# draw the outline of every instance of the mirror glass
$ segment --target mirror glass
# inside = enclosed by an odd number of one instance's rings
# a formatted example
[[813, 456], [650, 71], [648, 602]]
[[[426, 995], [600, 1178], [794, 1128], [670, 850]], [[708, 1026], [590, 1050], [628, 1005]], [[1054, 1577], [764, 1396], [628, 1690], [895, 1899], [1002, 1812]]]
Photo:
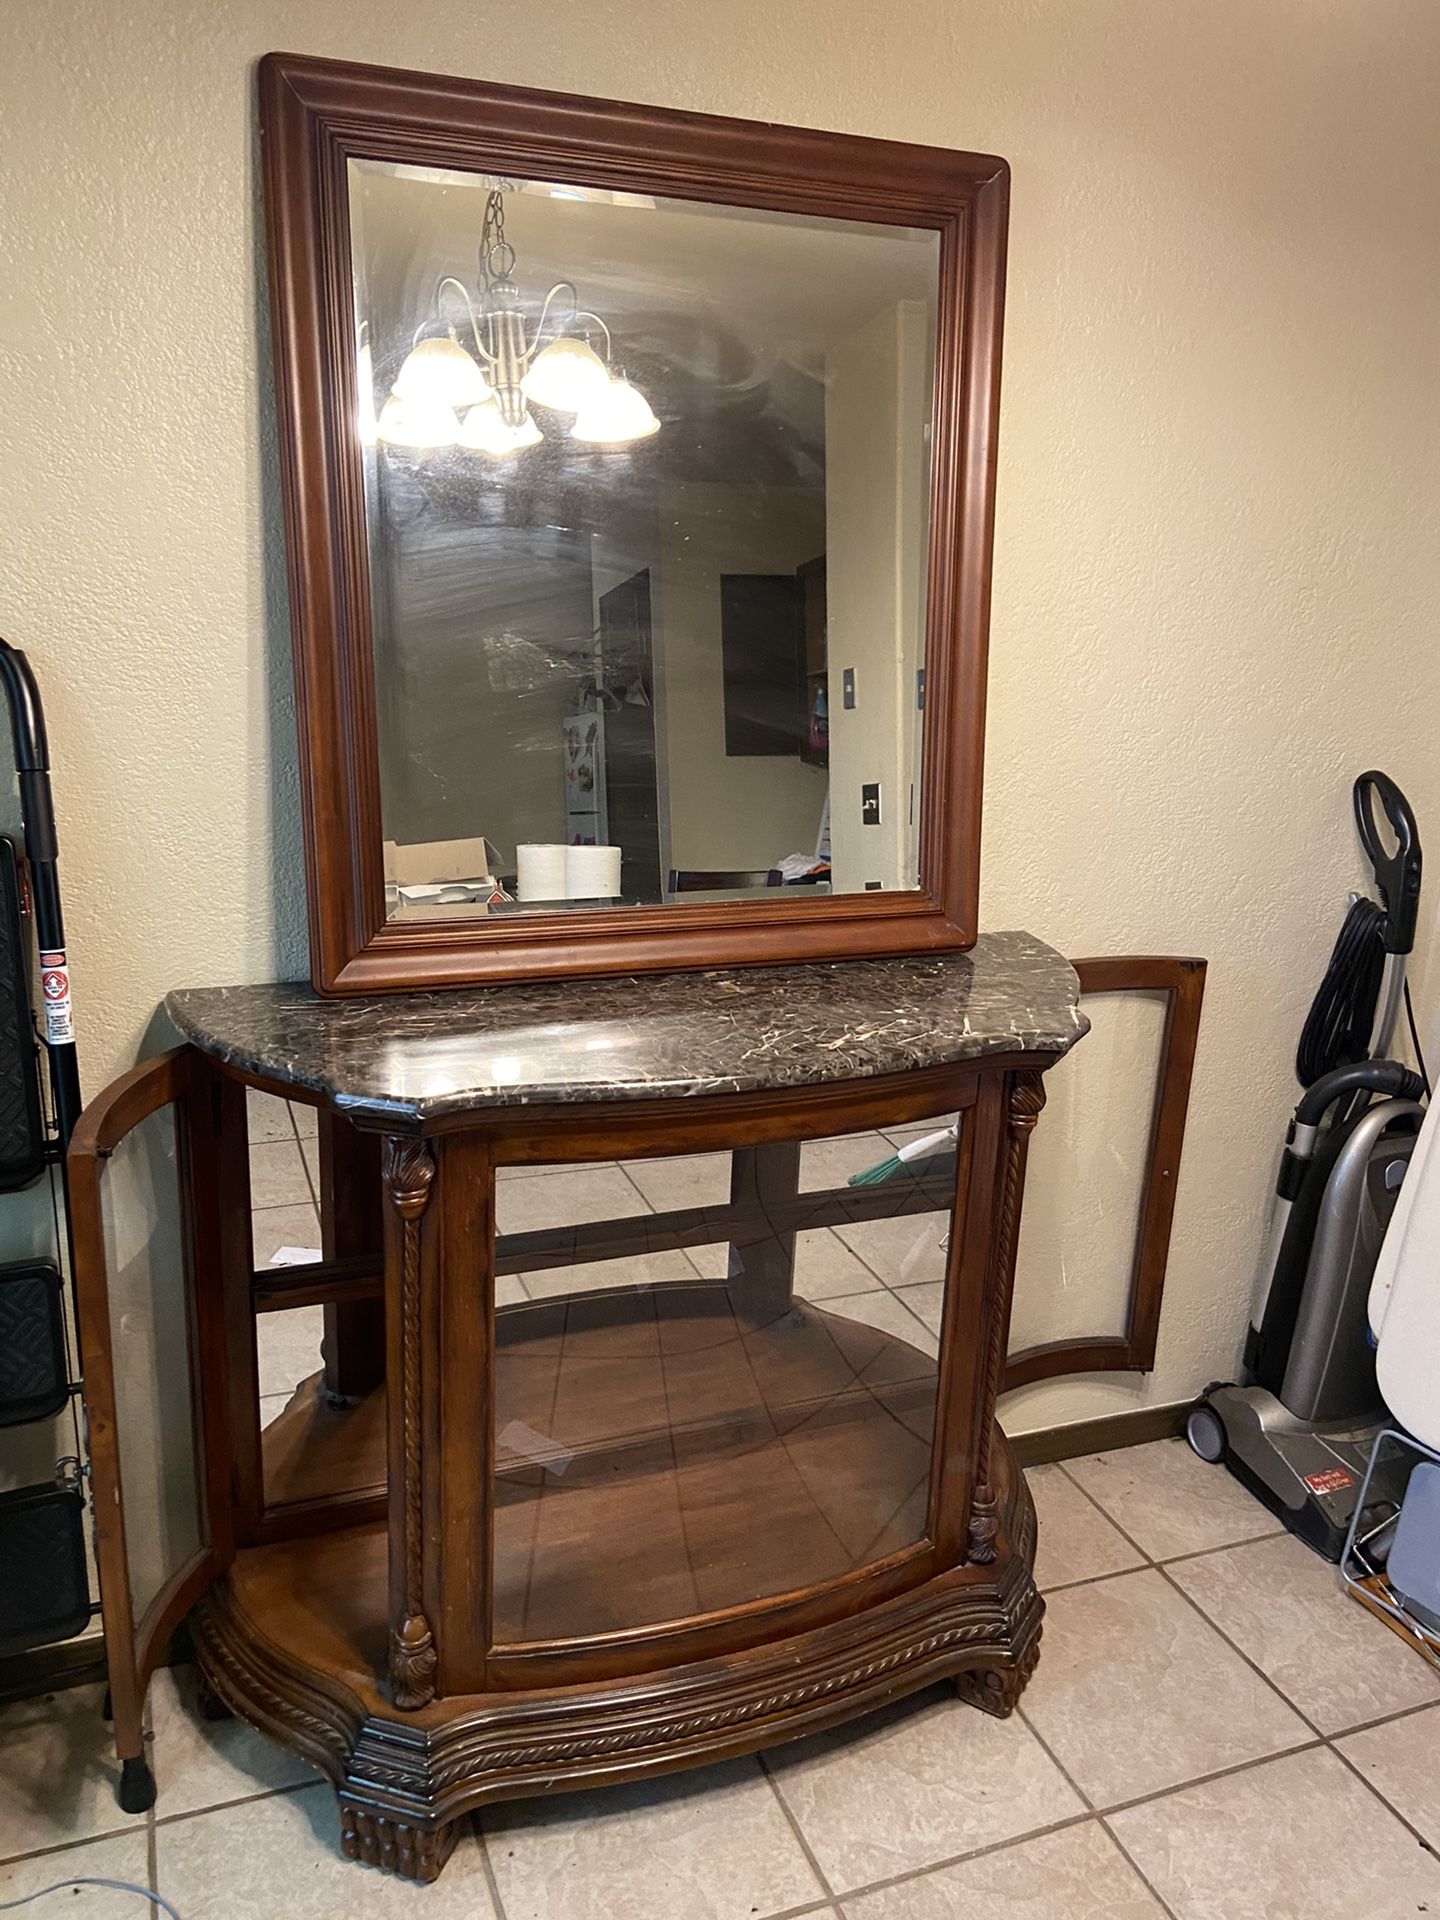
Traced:
[[384, 162], [349, 163], [358, 383], [355, 418], [365, 469], [387, 914], [405, 920], [632, 905], [916, 888], [929, 520], [929, 458], [939, 265], [937, 233]]

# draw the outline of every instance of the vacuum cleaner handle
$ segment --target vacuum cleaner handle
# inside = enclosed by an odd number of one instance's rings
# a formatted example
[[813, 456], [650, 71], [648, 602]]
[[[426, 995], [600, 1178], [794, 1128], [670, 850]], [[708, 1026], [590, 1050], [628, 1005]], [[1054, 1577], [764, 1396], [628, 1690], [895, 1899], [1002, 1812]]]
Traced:
[[[1384, 945], [1388, 954], [1407, 954], [1413, 949], [1421, 884], [1422, 852], [1414, 813], [1400, 787], [1380, 770], [1367, 770], [1355, 780], [1352, 797], [1358, 834], [1372, 868], [1386, 913]], [[1397, 842], [1394, 853], [1387, 853], [1381, 839], [1374, 808], [1377, 796]]]
[[1305, 1093], [1295, 1109], [1294, 1120], [1296, 1130], [1316, 1128], [1331, 1105], [1341, 1097], [1361, 1091], [1420, 1102], [1425, 1099], [1425, 1085], [1421, 1076], [1393, 1060], [1367, 1060], [1337, 1068], [1324, 1075]]

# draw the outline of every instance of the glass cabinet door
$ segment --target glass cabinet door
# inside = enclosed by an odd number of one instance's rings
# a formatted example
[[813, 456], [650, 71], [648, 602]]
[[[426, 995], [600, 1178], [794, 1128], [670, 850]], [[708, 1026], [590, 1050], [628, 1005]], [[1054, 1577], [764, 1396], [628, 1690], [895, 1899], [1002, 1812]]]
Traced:
[[127, 1768], [121, 1798], [131, 1811], [154, 1795], [141, 1754], [139, 1724], [148, 1678], [174, 1627], [232, 1556], [228, 1505], [206, 1481], [206, 1461], [217, 1471], [223, 1456], [218, 1393], [201, 1396], [200, 1350], [220, 1341], [216, 1304], [194, 1282], [206, 1264], [198, 1257], [212, 1218], [214, 1136], [207, 1081], [197, 1056], [183, 1048], [137, 1068], [107, 1089], [82, 1115], [70, 1148], [69, 1169], [94, 1521], [117, 1749]]
[[962, 1134], [953, 1114], [902, 1128], [714, 1153], [499, 1172], [494, 1417], [495, 1474], [493, 1632], [496, 1649], [583, 1639], [775, 1605], [920, 1554], [929, 1540], [941, 1327]]

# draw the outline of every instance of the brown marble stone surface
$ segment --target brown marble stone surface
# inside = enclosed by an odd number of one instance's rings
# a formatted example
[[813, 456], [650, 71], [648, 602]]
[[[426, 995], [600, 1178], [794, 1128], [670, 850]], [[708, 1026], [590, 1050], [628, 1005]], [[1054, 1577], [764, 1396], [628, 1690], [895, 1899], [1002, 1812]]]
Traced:
[[172, 991], [165, 1010], [184, 1037], [227, 1064], [320, 1094], [342, 1111], [413, 1123], [475, 1108], [746, 1092], [853, 1079], [1019, 1051], [1059, 1056], [1087, 1031], [1074, 971], [1056, 951], [1025, 932], [984, 934], [970, 952], [936, 956], [547, 983], [353, 999], [323, 999], [302, 983]]

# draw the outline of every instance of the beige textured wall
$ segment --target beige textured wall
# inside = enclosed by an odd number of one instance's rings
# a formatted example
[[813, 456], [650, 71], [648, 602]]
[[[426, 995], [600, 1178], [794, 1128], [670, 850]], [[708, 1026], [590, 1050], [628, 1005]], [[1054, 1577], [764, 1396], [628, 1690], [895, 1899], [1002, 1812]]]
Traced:
[[1186, 1393], [1233, 1361], [1297, 1024], [1358, 866], [1346, 821], [1346, 777], [1379, 760], [1406, 784], [1440, 845], [1437, 310], [1440, 306], [1440, 13], [1426, 0], [894, 0], [894, 4], [564, 0], [552, 8], [478, 9], [466, 0], [196, 4], [57, 4], [7, 10], [0, 28], [4, 542], [0, 546], [0, 625], [35, 657], [51, 712], [88, 1086], [131, 1060], [164, 988], [302, 972], [304, 939], [282, 554], [261, 299], [252, 62], [273, 46], [997, 151], [1015, 170], [986, 789], [985, 922], [1029, 925], [1071, 953], [1184, 950], [1209, 955], [1211, 979], [1159, 1369], [1148, 1385], [1078, 1381], [1025, 1395], [1018, 1427]]

